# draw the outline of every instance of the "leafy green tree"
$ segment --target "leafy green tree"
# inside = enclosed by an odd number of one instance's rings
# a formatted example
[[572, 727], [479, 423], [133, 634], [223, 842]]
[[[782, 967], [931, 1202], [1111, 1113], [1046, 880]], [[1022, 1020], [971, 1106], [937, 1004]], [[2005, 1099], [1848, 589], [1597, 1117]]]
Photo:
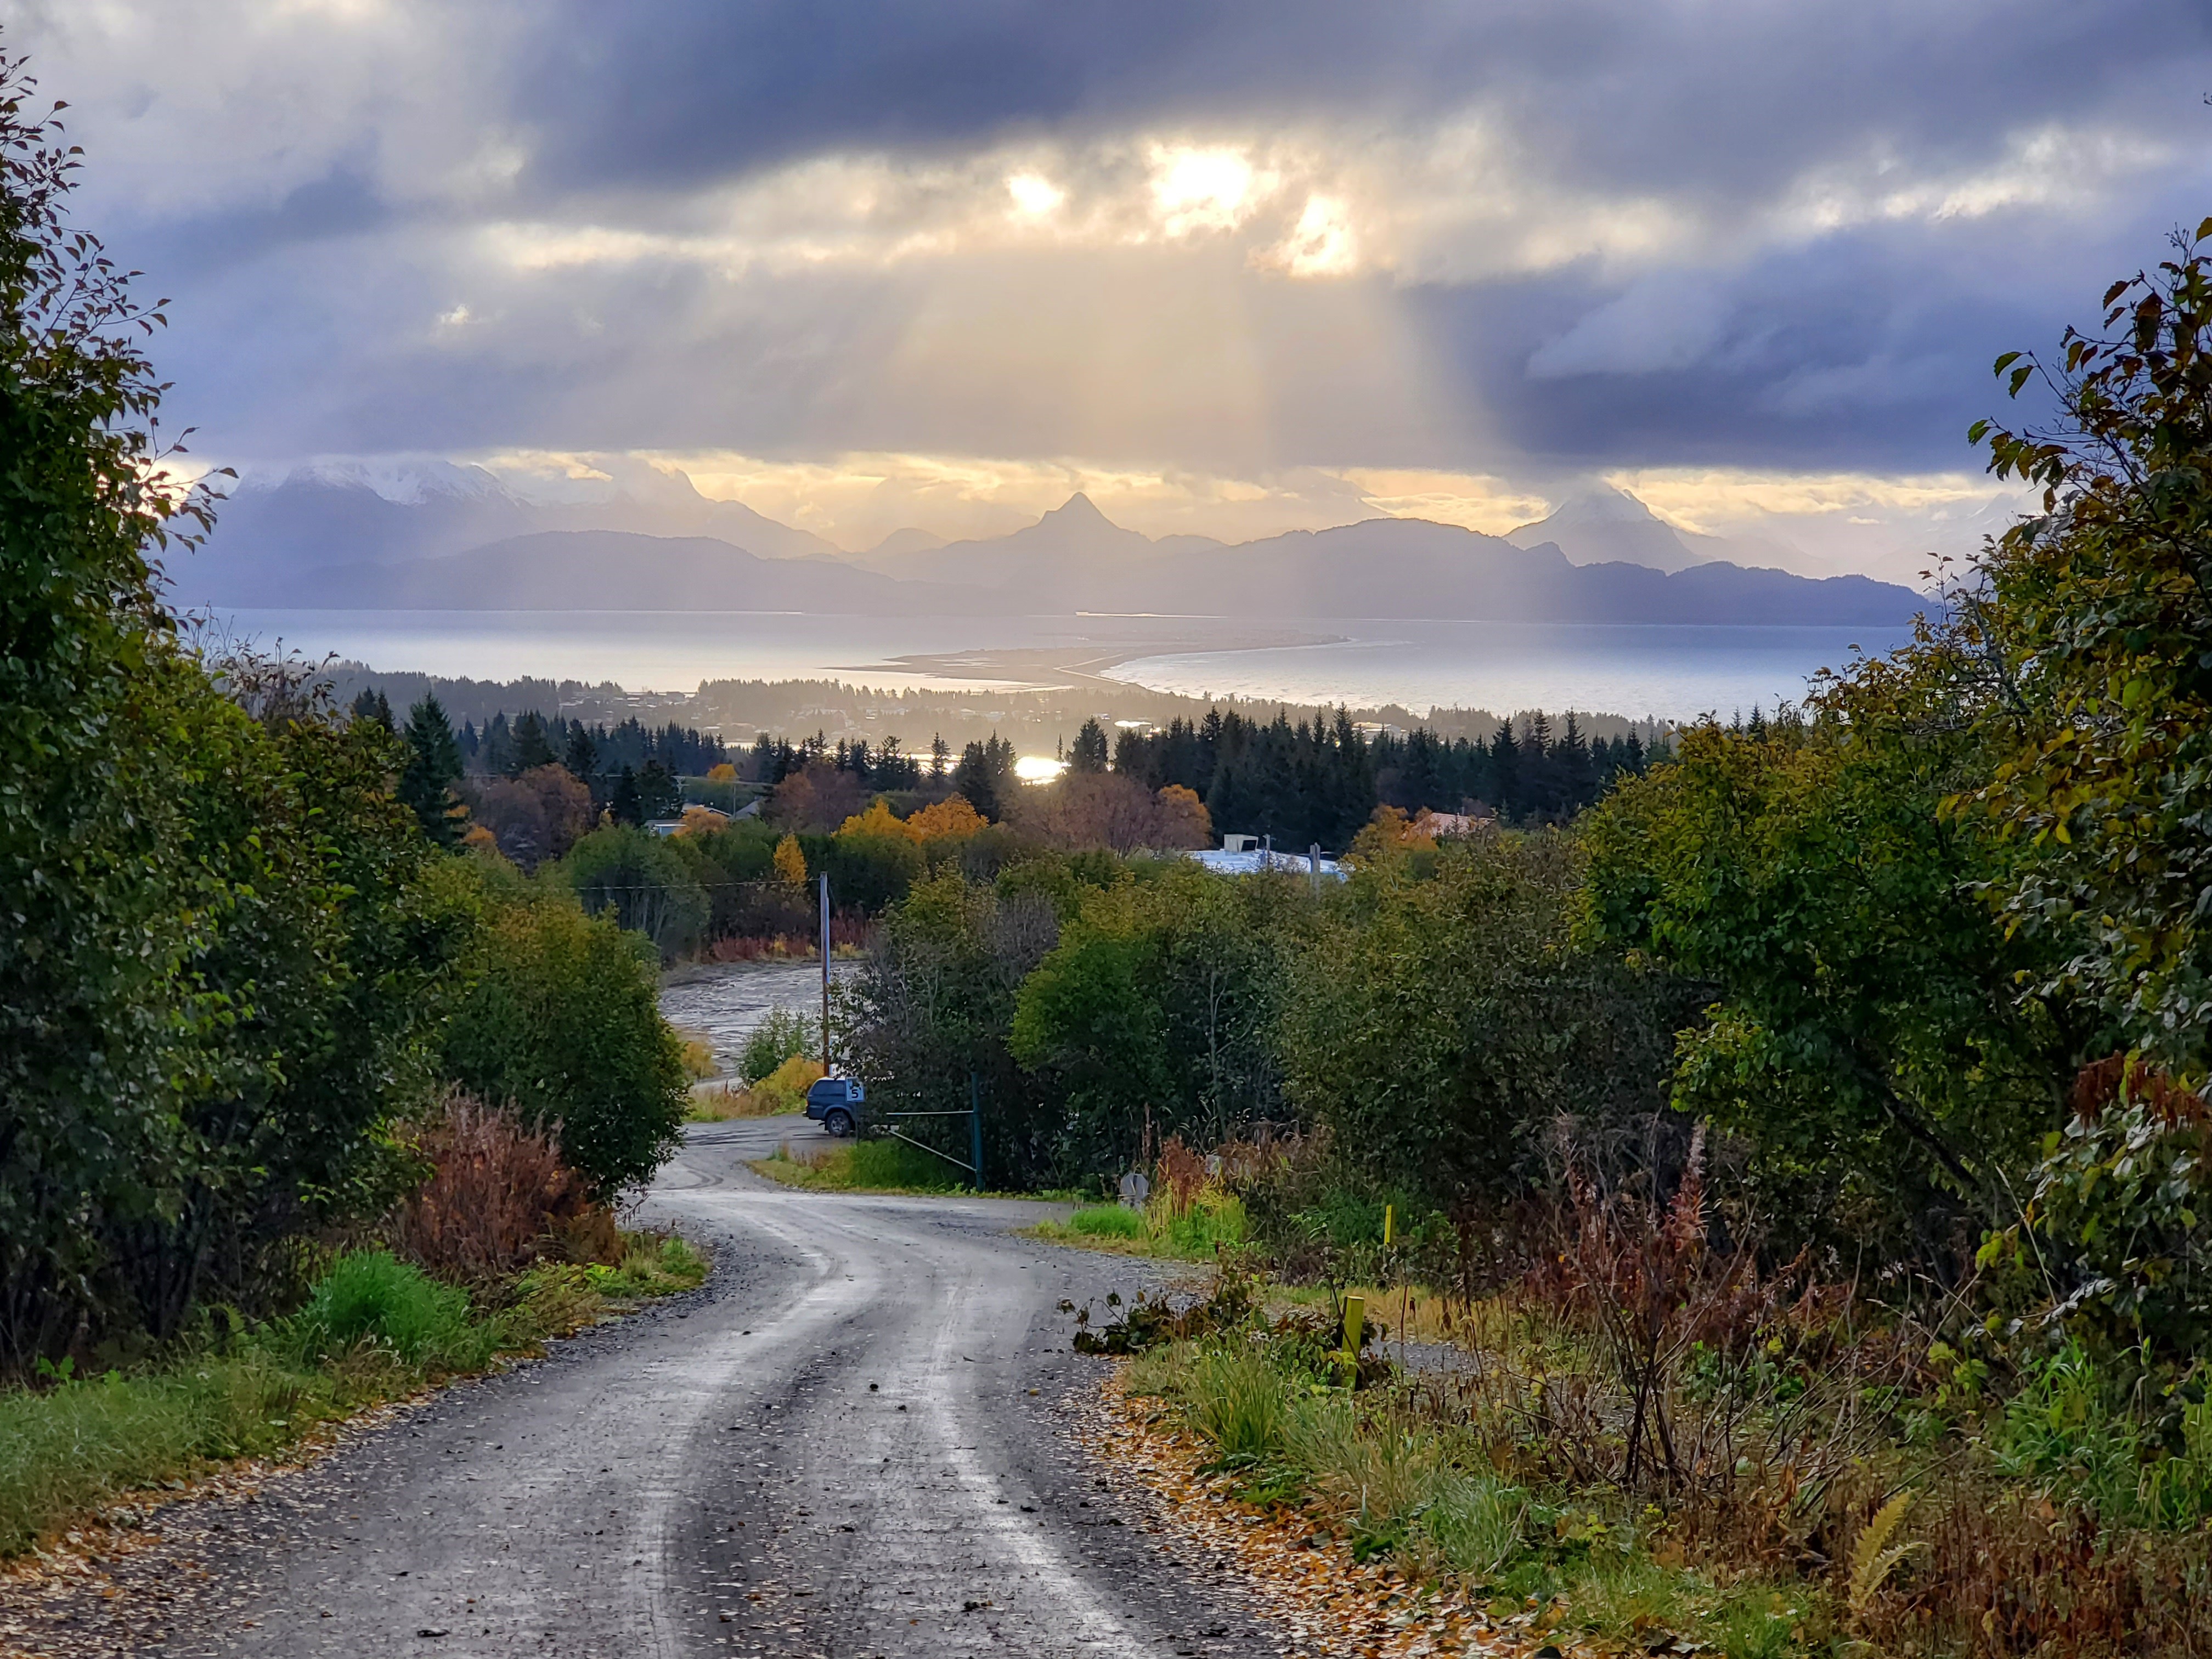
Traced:
[[[994, 884], [948, 870], [917, 882], [883, 920], [877, 947], [860, 971], [848, 1011], [849, 1064], [869, 1087], [871, 1102], [884, 1109], [961, 1111], [969, 1106], [971, 1076], [977, 1081], [983, 1104], [986, 1166], [994, 1184], [1039, 1183], [1051, 1179], [1057, 1166], [1059, 1117], [1013, 1058], [1008, 1046], [1018, 988], [1058, 939], [1059, 918], [1050, 896], [1012, 881]], [[942, 1141], [964, 1160], [948, 1130]]]
[[434, 695], [427, 694], [411, 708], [401, 735], [407, 749], [398, 786], [398, 799], [415, 812], [419, 826], [434, 846], [448, 848], [459, 843], [465, 811], [453, 788], [464, 774], [459, 744], [444, 709]]
[[2008, 352], [1996, 365], [2015, 397], [2039, 377], [2057, 398], [2057, 421], [2048, 431], [1977, 422], [1970, 437], [1990, 442], [1991, 471], [2042, 487], [2042, 512], [2014, 526], [1977, 562], [1963, 599], [1973, 666], [1984, 672], [1985, 724], [2011, 750], [1962, 805], [2025, 850], [1993, 893], [2008, 924], [2051, 944], [2049, 970], [2036, 988], [2046, 996], [2087, 998], [2117, 1024], [2118, 1042], [2193, 1079], [2212, 1070], [2212, 276], [2209, 218], [2156, 270], [2112, 285], [2100, 337], [2067, 330], [2056, 365]]
[[[155, 666], [175, 689], [170, 788], [182, 810], [180, 830], [211, 927], [184, 966], [191, 983], [215, 1014], [179, 1051], [190, 1082], [174, 1098], [177, 1163], [152, 1202], [103, 1215], [98, 1225], [146, 1329], [173, 1335], [210, 1285], [229, 1302], [252, 1301], [263, 1278], [259, 1256], [302, 1232], [381, 1206], [398, 1172], [383, 1132], [427, 1084], [430, 1037], [441, 986], [475, 933], [475, 910], [437, 872], [411, 813], [387, 792], [393, 741], [374, 720], [340, 725], [330, 709], [259, 699], [259, 720], [212, 692], [198, 664], [175, 659]], [[270, 679], [264, 665], [221, 665], [234, 697]]]
[[1707, 725], [1685, 735], [1676, 761], [1620, 786], [1583, 823], [1590, 860], [1587, 916], [1591, 936], [1709, 988], [1708, 1019], [1682, 1039], [1675, 1103], [1748, 1140], [1765, 1212], [1777, 1224], [1942, 1253], [1963, 1220], [2002, 1224], [2015, 1213], [2039, 1139], [2055, 1123], [2078, 1035], [2046, 1004], [2017, 998], [2014, 981], [2035, 957], [1991, 915], [1978, 889], [2002, 873], [2001, 848], [1942, 817], [1945, 795], [1988, 773], [1986, 748], [1958, 709], [1942, 641], [1930, 631], [1923, 654], [1870, 663], [1828, 689], [1814, 721], [1778, 723], [1763, 740]]
[[225, 1015], [217, 996], [194, 984], [190, 963], [213, 944], [222, 889], [193, 857], [179, 736], [216, 701], [207, 681], [180, 661], [152, 580], [152, 560], [167, 547], [191, 545], [209, 525], [209, 496], [163, 485], [157, 411], [161, 389], [138, 343], [162, 320], [160, 307], [140, 305], [95, 238], [68, 223], [64, 211], [76, 163], [53, 129], [24, 112], [32, 88], [21, 59], [0, 59], [0, 1360], [21, 1365], [87, 1326], [96, 1331], [131, 1312], [102, 1220], [157, 1218], [176, 1205], [195, 1152], [180, 1115], [185, 1098], [209, 1085], [207, 1050]]
[[609, 914], [619, 927], [646, 937], [663, 960], [672, 958], [702, 937], [711, 910], [698, 877], [684, 856], [665, 840], [634, 827], [619, 824], [594, 830], [577, 842], [562, 865], [562, 873], [588, 915]]
[[680, 1042], [658, 1012], [658, 971], [650, 945], [606, 916], [588, 916], [564, 899], [543, 897], [496, 907], [471, 963], [471, 981], [447, 1027], [441, 1057], [446, 1074], [489, 1101], [512, 1103], [533, 1126], [556, 1128], [563, 1154], [609, 1200], [646, 1182], [674, 1150], [689, 1097]]
[[1571, 931], [1583, 867], [1578, 848], [1556, 831], [1454, 841], [1436, 854], [1384, 855], [1363, 868], [1333, 901], [1310, 946], [1293, 956], [1280, 1042], [1286, 1091], [1305, 1120], [1328, 1127], [1342, 1154], [1380, 1186], [1416, 1193], [1464, 1216], [1526, 1190], [1544, 1171], [1547, 1134], [1565, 1123], [1580, 1146], [1662, 1140], [1673, 1033], [1695, 1006], [1672, 979], [1573, 945]]
[[165, 487], [155, 421], [161, 388], [136, 344], [159, 315], [136, 304], [98, 243], [62, 216], [74, 161], [22, 107], [29, 89], [20, 60], [0, 63], [0, 1370], [117, 1334], [173, 1334], [206, 1297], [265, 1306], [288, 1240], [372, 1206], [389, 1192], [385, 1124], [421, 1079], [436, 988], [468, 936], [471, 912], [441, 893], [440, 868], [387, 782], [402, 759], [376, 715], [340, 721], [308, 672], [237, 656], [211, 664], [183, 646], [155, 592], [151, 561], [206, 529], [210, 498]]
[[1061, 1163], [1087, 1175], [1135, 1158], [1148, 1123], [1157, 1139], [1174, 1133], [1210, 1146], [1260, 1122], [1286, 1119], [1275, 1046], [1285, 959], [1307, 906], [1303, 889], [1290, 878], [1231, 880], [1177, 860], [1147, 876], [1080, 892], [1057, 945], [1021, 985], [1011, 1033], [1012, 1051], [1062, 1102]]

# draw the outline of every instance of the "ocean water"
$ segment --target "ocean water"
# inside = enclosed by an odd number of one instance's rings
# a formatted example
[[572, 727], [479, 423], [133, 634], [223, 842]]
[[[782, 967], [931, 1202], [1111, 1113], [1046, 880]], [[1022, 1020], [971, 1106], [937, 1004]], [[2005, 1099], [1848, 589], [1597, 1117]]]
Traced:
[[1710, 711], [1722, 717], [1800, 699], [1820, 669], [1844, 667], [1859, 652], [1880, 656], [1910, 640], [1911, 629], [1408, 622], [1346, 625], [1341, 641], [1224, 652], [1201, 651], [1140, 658], [1106, 671], [1109, 677], [1176, 693], [1379, 707], [1395, 703], [1420, 714], [1434, 706], [1479, 708], [1498, 713], [1536, 708], [1603, 712], [1639, 720], [1686, 720]]
[[[1686, 720], [1710, 709], [1722, 715], [1802, 696], [1814, 673], [1903, 643], [1905, 629], [1755, 628], [1303, 620], [1267, 627], [1201, 618], [1073, 617], [1011, 618], [830, 617], [763, 613], [376, 611], [228, 611], [216, 620], [234, 635], [318, 655], [329, 651], [382, 669], [501, 680], [529, 675], [617, 683], [632, 690], [691, 690], [704, 678], [828, 678], [888, 687], [981, 688], [993, 684], [1054, 683], [1044, 665], [1056, 652], [1123, 683], [1181, 693], [1372, 707], [1580, 709], [1640, 718]], [[982, 672], [994, 653], [1027, 653]]]

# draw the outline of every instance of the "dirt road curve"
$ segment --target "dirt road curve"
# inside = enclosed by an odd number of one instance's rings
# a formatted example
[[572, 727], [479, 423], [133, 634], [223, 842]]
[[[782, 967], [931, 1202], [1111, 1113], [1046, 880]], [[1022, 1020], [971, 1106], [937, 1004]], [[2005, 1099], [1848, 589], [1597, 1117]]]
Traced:
[[[1064, 1431], [1066, 1412], [1095, 1382], [1097, 1363], [1073, 1356], [1057, 1303], [1142, 1283], [1145, 1267], [1012, 1237], [1038, 1207], [1003, 1202], [813, 1195], [773, 1188], [742, 1167], [782, 1137], [813, 1133], [788, 1121], [701, 1126], [653, 1191], [647, 1212], [718, 1249], [715, 1280], [696, 1297], [566, 1346], [551, 1360], [455, 1391], [263, 1500], [251, 1522], [202, 1539], [191, 1560], [228, 1592], [193, 1595], [156, 1646], [141, 1620], [124, 1651], [270, 1656], [789, 1656], [1260, 1654], [1279, 1646], [1219, 1591], [1161, 1553], [1159, 1539], [1109, 1494]], [[99, 1631], [79, 1623], [67, 1650], [99, 1651]]]

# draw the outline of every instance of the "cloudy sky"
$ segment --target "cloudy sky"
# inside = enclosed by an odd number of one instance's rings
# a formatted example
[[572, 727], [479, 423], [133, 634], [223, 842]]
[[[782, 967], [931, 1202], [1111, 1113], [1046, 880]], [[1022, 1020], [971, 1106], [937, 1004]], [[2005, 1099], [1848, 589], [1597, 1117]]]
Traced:
[[1993, 497], [1962, 430], [1996, 405], [1989, 360], [2090, 319], [2105, 283], [2160, 256], [2165, 234], [2212, 210], [2212, 8], [2201, 0], [0, 0], [0, 19], [88, 152], [78, 216], [175, 304], [160, 360], [204, 456], [268, 468], [313, 455], [466, 457], [540, 489], [646, 459], [854, 546], [907, 522], [956, 533], [1018, 523], [1079, 486], [1136, 528], [1252, 535], [1397, 511], [1504, 529], [1595, 477], [1626, 485], [1685, 526], [1786, 535], [1814, 561], [1899, 573], [1987, 520]]

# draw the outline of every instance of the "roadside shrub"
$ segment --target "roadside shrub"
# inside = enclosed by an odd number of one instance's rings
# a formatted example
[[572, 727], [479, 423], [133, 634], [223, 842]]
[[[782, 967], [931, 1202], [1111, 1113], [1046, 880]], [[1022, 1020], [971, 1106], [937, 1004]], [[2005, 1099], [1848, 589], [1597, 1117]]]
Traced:
[[368, 1340], [385, 1344], [410, 1363], [445, 1354], [457, 1345], [469, 1328], [469, 1299], [463, 1291], [431, 1280], [421, 1269], [383, 1250], [361, 1250], [340, 1255], [316, 1286], [297, 1323], [309, 1354], [319, 1357]]
[[2212, 1111], [2197, 1094], [2117, 1058], [2085, 1069], [2075, 1087], [2075, 1113], [2063, 1129], [2047, 1136], [2030, 1214], [2070, 1280], [2056, 1311], [2063, 1324], [2111, 1350], [2139, 1349], [2154, 1359], [2184, 1362], [2212, 1348], [2212, 1230], [2203, 1224], [2212, 1211]]
[[1207, 1189], [1178, 1211], [1168, 1214], [1156, 1228], [1177, 1253], [1201, 1256], [1215, 1254], [1223, 1248], [1243, 1243], [1248, 1235], [1248, 1221], [1243, 1204], [1234, 1194]]
[[717, 1063], [711, 1044], [702, 1038], [678, 1030], [678, 1036], [681, 1060], [687, 1079], [693, 1082], [704, 1081], [716, 1075]]
[[429, 1176], [395, 1210], [383, 1230], [395, 1254], [441, 1279], [477, 1285], [520, 1271], [549, 1252], [584, 1243], [592, 1230], [586, 1224], [592, 1206], [585, 1180], [562, 1160], [551, 1132], [531, 1129], [509, 1111], [494, 1109], [465, 1092], [452, 1090], [442, 1097], [434, 1114], [420, 1125], [398, 1125], [398, 1138], [431, 1165]]
[[608, 918], [586, 916], [567, 902], [549, 901], [504, 908], [487, 929], [472, 965], [472, 981], [447, 1029], [445, 1074], [482, 1099], [511, 1103], [524, 1124], [556, 1137], [564, 1159], [586, 1176], [594, 1197], [605, 1202], [647, 1180], [673, 1152], [690, 1100], [679, 1039], [659, 1013], [654, 963]]
[[757, 1101], [759, 1115], [798, 1112], [804, 1108], [807, 1089], [825, 1074], [818, 1062], [804, 1055], [795, 1054], [786, 1059], [750, 1091]]
[[793, 1059], [805, 1055], [818, 1042], [819, 1032], [805, 1016], [794, 1009], [774, 1009], [747, 1037], [739, 1053], [738, 1076], [747, 1087], [757, 1085]]

